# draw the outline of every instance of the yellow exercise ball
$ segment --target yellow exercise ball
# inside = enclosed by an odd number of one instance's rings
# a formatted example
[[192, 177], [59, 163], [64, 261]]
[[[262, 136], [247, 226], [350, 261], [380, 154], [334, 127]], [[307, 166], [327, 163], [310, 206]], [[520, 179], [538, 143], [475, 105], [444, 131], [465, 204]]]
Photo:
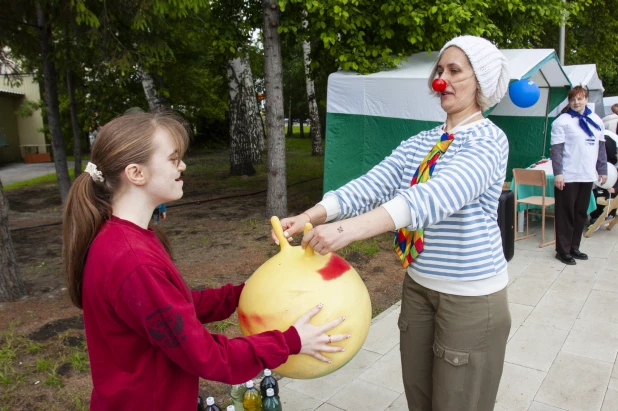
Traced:
[[[350, 334], [351, 338], [332, 344], [346, 348], [344, 352], [323, 354], [333, 360], [330, 364], [318, 360], [311, 356], [302, 354], [290, 356], [287, 362], [274, 370], [282, 376], [298, 379], [310, 379], [324, 376], [337, 370], [351, 360], [361, 347], [367, 336], [371, 321], [371, 302], [366, 286], [356, 271], [342, 258], [336, 254], [330, 253], [324, 256], [316, 253], [309, 247], [304, 250], [299, 246], [291, 246], [283, 235], [281, 224], [277, 217], [272, 217], [271, 222], [280, 244], [281, 251], [257, 269], [247, 281], [241, 295], [238, 308], [239, 323], [241, 331], [245, 336], [272, 330], [285, 331], [301, 316], [320, 303], [324, 304], [323, 308], [310, 322], [315, 325], [321, 325], [342, 316], [348, 317], [343, 323], [328, 332], [330, 334]], [[312, 225], [306, 224], [305, 232], [311, 229]]]

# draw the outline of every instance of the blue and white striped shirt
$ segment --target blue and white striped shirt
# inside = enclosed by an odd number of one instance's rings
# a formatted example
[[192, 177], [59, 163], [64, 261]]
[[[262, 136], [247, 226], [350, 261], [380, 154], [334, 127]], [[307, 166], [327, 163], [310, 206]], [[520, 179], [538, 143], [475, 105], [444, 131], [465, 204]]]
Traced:
[[[487, 118], [454, 129], [455, 139], [437, 164], [429, 181], [410, 187], [410, 182], [420, 163], [443, 134], [442, 126], [423, 132], [403, 142], [387, 157], [366, 174], [325, 195], [328, 219], [343, 219], [356, 216], [381, 206], [389, 212], [397, 228], [405, 227], [412, 231], [424, 227], [424, 251], [408, 268], [408, 273], [418, 282], [438, 291], [466, 295], [483, 295], [503, 289], [508, 281], [500, 231], [497, 222], [497, 208], [506, 174], [508, 155], [508, 141], [505, 133]], [[329, 196], [336, 196], [339, 210], [327, 206]]]

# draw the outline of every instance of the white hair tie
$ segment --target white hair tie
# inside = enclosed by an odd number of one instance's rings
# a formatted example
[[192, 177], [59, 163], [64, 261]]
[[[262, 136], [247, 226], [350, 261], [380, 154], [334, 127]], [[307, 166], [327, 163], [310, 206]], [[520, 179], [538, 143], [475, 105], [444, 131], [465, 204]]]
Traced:
[[92, 178], [95, 182], [104, 182], [105, 180], [103, 176], [101, 171], [98, 170], [96, 165], [94, 163], [88, 162], [85, 172], [89, 173]]

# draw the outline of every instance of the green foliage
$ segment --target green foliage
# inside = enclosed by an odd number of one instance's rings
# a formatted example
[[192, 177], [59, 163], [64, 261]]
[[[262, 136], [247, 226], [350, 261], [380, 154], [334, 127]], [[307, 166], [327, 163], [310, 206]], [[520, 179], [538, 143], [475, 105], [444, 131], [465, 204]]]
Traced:
[[299, 16], [306, 10], [309, 33], [320, 40], [322, 45], [344, 70], [352, 70], [362, 73], [369, 73], [396, 66], [408, 55], [421, 51], [439, 50], [445, 42], [457, 35], [468, 34], [487, 37], [502, 45], [508, 44], [512, 47], [529, 47], [530, 42], [542, 35], [545, 22], [558, 23], [563, 9], [575, 14], [580, 8], [579, 3], [564, 3], [560, 0], [533, 1], [523, 0], [500, 0], [489, 2], [481, 0], [453, 0], [442, 2], [423, 0], [389, 0], [381, 2], [370, 0], [279, 0], [279, 6], [289, 17], [281, 25], [280, 32], [290, 31], [293, 27], [300, 28]]
[[[596, 64], [598, 73], [605, 89], [605, 95], [618, 95], [618, 35], [618, 21], [615, 17], [615, 12], [618, 7], [618, 0], [596, 1], [587, 0], [575, 2], [579, 7], [577, 14], [569, 14], [566, 32], [566, 41], [565, 64], [569, 65], [576, 64]], [[558, 26], [546, 25], [545, 35], [541, 37], [535, 47], [557, 48], [558, 42]]]
[[30, 117], [33, 113], [41, 108], [44, 104], [41, 100], [37, 102], [32, 101], [24, 98], [24, 99], [15, 113], [18, 117], [23, 118]]
[[82, 24], [93, 27], [100, 27], [100, 22], [96, 15], [89, 10], [83, 0], [71, 0], [71, 5], [75, 13], [75, 20], [77, 24]]

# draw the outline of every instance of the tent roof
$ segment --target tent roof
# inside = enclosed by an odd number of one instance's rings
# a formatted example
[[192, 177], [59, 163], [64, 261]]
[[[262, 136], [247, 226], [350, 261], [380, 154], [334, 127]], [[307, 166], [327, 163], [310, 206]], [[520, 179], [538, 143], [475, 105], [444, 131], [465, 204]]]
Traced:
[[[366, 75], [340, 71], [329, 75], [328, 86], [327, 112], [334, 113], [368, 115], [397, 118], [422, 119], [429, 121], [443, 121], [444, 113], [440, 107], [439, 99], [433, 98], [427, 85], [429, 73], [438, 56], [439, 52], [421, 52], [408, 57], [408, 60], [396, 68]], [[511, 81], [530, 78], [542, 88], [555, 87], [570, 87], [571, 83], [563, 70], [553, 49], [507, 49], [502, 51], [509, 61], [509, 70]], [[538, 110], [528, 109], [526, 115], [546, 116], [546, 104], [540, 100]], [[515, 115], [520, 112], [514, 106], [507, 108]]]
[[[538, 76], [539, 80], [533, 79], [540, 87], [547, 87], [547, 83], [552, 87], [570, 86], [569, 79], [561, 68], [554, 50], [550, 49], [506, 49], [501, 51], [507, 58], [509, 62], [509, 71], [511, 80], [516, 80]], [[394, 78], [427, 79], [432, 67], [438, 56], [439, 52], [420, 52], [408, 57], [408, 61], [403, 62], [399, 67], [363, 76], [367, 78]], [[339, 71], [330, 76], [360, 76], [356, 73]], [[542, 76], [537, 74], [540, 70], [548, 82]]]
[[604, 91], [602, 83], [598, 76], [595, 64], [583, 64], [579, 65], [563, 66], [564, 70], [570, 79], [573, 86], [578, 85], [587, 86], [589, 90], [599, 90]]

